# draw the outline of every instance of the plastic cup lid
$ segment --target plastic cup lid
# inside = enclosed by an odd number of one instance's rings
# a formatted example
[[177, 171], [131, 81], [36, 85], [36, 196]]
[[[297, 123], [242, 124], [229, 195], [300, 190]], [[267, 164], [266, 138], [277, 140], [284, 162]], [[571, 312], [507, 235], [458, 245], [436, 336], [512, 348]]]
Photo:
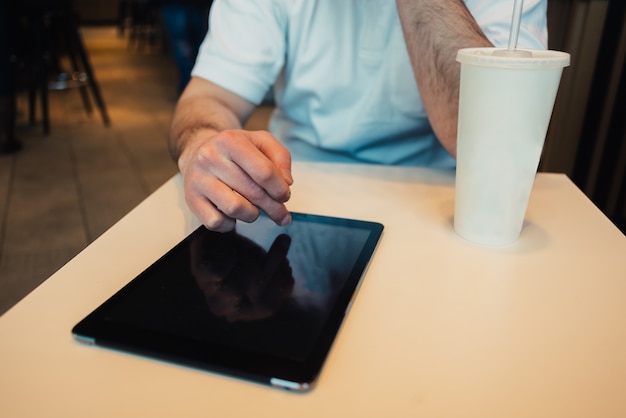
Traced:
[[458, 51], [456, 60], [461, 63], [470, 65], [500, 68], [519, 69], [535, 69], [562, 68], [570, 65], [570, 54], [561, 51], [547, 50], [522, 49], [529, 52], [533, 55], [527, 57], [519, 56], [508, 56], [505, 54], [498, 55], [499, 52], [506, 51], [506, 48], [491, 48], [465, 48]]

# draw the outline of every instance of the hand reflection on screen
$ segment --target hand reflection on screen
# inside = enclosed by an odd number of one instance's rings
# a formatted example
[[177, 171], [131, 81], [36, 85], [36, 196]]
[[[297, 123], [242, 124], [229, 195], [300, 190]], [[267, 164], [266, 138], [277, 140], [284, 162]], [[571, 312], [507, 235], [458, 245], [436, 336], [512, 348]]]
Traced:
[[191, 271], [199, 287], [204, 294], [208, 307], [214, 315], [224, 318], [230, 322], [259, 320], [273, 316], [293, 291], [294, 281], [291, 268], [286, 257], [291, 241], [290, 236], [282, 234], [276, 237], [268, 252], [252, 241], [234, 232], [218, 233], [210, 231], [191, 243]]

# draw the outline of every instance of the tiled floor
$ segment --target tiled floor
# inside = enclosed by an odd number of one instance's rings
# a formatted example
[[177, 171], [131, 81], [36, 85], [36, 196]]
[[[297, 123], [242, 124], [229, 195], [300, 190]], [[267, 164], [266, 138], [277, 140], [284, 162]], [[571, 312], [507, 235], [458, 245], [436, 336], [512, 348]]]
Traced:
[[[20, 97], [17, 134], [25, 147], [17, 154], [0, 156], [0, 315], [21, 299], [134, 207], [176, 172], [176, 167], [167, 154], [167, 133], [176, 98], [176, 72], [168, 55], [157, 49], [128, 49], [127, 40], [118, 36], [114, 28], [83, 28], [83, 37], [111, 119], [111, 127], [104, 127], [96, 107], [90, 116], [86, 113], [77, 90], [50, 91], [51, 129], [49, 136], [42, 135], [42, 125], [28, 126], [26, 96]], [[271, 108], [260, 108], [253, 116], [247, 127], [263, 129]]]

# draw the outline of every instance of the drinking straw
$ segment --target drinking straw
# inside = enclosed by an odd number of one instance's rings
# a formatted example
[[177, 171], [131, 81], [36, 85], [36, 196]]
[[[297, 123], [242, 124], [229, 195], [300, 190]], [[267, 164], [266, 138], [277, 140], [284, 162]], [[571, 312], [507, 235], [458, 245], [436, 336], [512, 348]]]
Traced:
[[514, 7], [511, 27], [508, 47], [508, 51], [512, 52], [516, 49], [518, 40], [520, 27], [523, 4], [523, 0], [514, 0]]

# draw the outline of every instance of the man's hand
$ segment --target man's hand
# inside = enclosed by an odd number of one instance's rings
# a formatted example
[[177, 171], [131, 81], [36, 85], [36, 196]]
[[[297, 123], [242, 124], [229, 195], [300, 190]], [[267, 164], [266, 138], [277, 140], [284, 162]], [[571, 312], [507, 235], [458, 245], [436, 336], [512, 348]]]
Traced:
[[225, 232], [233, 229], [236, 219], [251, 222], [258, 218], [261, 209], [279, 225], [286, 225], [292, 220], [284, 203], [290, 198], [290, 186], [293, 182], [291, 175], [291, 161], [289, 152], [268, 132], [262, 131], [226, 130], [221, 132], [201, 131], [195, 133], [196, 138], [189, 140], [178, 162], [179, 167], [184, 179], [186, 201], [190, 208], [209, 229]]
[[223, 232], [232, 230], [237, 219], [249, 222], [255, 221], [261, 210], [280, 226], [290, 223], [291, 217], [284, 203], [290, 198], [291, 174], [291, 156], [287, 149], [269, 133], [264, 131], [253, 132], [242, 130], [241, 125], [254, 109], [254, 104], [210, 82], [193, 77], [177, 104], [170, 136], [170, 149], [184, 180], [185, 198], [190, 209], [209, 229]]

